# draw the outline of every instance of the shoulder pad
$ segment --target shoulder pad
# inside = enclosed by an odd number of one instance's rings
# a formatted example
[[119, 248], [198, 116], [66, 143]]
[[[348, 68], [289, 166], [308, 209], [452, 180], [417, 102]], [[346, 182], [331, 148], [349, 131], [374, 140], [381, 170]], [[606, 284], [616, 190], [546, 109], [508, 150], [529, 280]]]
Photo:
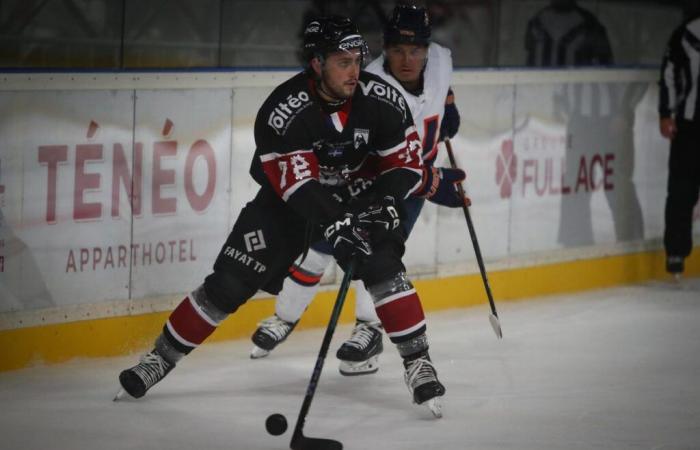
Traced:
[[697, 39], [698, 36], [700, 36], [700, 19], [696, 19], [694, 20], [689, 22], [686, 26], [686, 30], [691, 34]]
[[441, 58], [447, 59], [451, 62], [452, 57], [451, 55], [452, 51], [448, 48], [433, 42], [429, 47], [429, 58], [432, 56], [430, 52], [434, 52], [434, 54]]
[[271, 127], [278, 135], [284, 135], [292, 122], [302, 111], [312, 104], [312, 99], [307, 87], [306, 83], [296, 77], [294, 77], [281, 85], [270, 94], [263, 106], [264, 115], [263, 117], [267, 125]]
[[383, 54], [373, 60], [367, 65], [365, 69], [367, 72], [375, 74], [381, 76], [384, 72], [383, 65], [384, 67], [384, 58]]
[[408, 107], [406, 101], [399, 90], [378, 76], [367, 72], [362, 72], [358, 82], [362, 96], [369, 98], [391, 106], [402, 114], [404, 118], [407, 116]]

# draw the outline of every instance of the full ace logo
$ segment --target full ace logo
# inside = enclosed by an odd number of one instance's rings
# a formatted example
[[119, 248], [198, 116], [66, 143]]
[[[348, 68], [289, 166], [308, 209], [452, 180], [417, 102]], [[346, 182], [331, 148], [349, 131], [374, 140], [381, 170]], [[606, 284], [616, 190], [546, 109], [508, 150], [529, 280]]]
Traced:
[[507, 140], [502, 143], [500, 152], [496, 161], [496, 182], [500, 187], [500, 198], [510, 198], [512, 194], [513, 183], [515, 183], [517, 174], [517, 159], [514, 153], [512, 140]]
[[554, 133], [548, 129], [544, 132], [537, 129], [541, 125], [536, 125], [531, 129], [526, 129], [517, 135], [514, 140], [508, 139], [502, 141], [495, 163], [495, 181], [500, 190], [500, 198], [507, 199], [515, 195], [523, 198], [567, 195], [614, 190], [615, 162], [615, 153], [603, 151], [607, 143], [602, 140], [595, 143], [595, 148], [585, 148], [581, 145], [576, 145], [575, 137], [562, 132]]

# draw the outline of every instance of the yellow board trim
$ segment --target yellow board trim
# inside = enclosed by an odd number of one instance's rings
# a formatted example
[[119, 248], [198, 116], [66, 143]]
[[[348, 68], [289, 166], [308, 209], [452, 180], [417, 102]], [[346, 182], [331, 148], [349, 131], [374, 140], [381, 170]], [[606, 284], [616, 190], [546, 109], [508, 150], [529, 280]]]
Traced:
[[[78, 357], [110, 357], [151, 348], [170, 312], [162, 312], [134, 316], [116, 317], [0, 331], [0, 371], [14, 370], [35, 365], [59, 363]], [[663, 251], [655, 251], [495, 271], [488, 274], [494, 297], [499, 302], [553, 294], [570, 293], [666, 278]], [[467, 275], [427, 280], [418, 280], [414, 282], [426, 311], [460, 308], [483, 305], [487, 302], [479, 273]], [[266, 298], [249, 302], [223, 323], [207, 341], [211, 342], [247, 338], [253, 333], [259, 320], [274, 313], [273, 298]], [[301, 319], [298, 329], [326, 326], [336, 294], [333, 290], [320, 293]], [[700, 252], [696, 249], [686, 261], [685, 277], [700, 276]], [[352, 290], [340, 321], [347, 323], [354, 320], [354, 294]]]

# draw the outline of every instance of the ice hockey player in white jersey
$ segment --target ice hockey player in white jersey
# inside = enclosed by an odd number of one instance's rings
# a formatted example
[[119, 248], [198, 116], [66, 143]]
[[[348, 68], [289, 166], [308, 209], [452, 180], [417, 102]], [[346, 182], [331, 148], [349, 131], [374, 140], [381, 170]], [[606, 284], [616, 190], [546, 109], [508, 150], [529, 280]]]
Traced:
[[[425, 166], [421, 188], [404, 202], [405, 216], [401, 223], [408, 237], [426, 199], [443, 206], [459, 207], [470, 199], [460, 197], [454, 185], [465, 179], [465, 173], [458, 169], [432, 167], [436, 158], [439, 140], [456, 135], [459, 125], [459, 116], [450, 87], [452, 60], [450, 50], [430, 41], [431, 27], [426, 9], [413, 6], [397, 5], [384, 32], [384, 54], [372, 62], [366, 69], [388, 81], [401, 92], [409, 106], [422, 143], [422, 156]], [[263, 358], [288, 336], [315, 295], [323, 273], [333, 259], [330, 248], [323, 242], [312, 246], [305, 258], [300, 257], [292, 268], [276, 301], [276, 313], [260, 323], [252, 338], [254, 345], [250, 358]], [[342, 344], [336, 355], [340, 362], [339, 372], [344, 375], [361, 375], [378, 371], [378, 356], [382, 351], [382, 327], [370, 295], [359, 281], [356, 285], [356, 324], [349, 339]], [[409, 385], [417, 382], [418, 373], [407, 370], [406, 381]]]

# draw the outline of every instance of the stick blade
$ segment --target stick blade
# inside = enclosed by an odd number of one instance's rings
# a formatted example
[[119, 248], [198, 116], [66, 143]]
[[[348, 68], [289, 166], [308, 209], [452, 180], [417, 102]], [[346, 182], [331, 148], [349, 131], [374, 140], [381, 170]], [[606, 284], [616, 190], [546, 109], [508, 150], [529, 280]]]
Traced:
[[491, 325], [496, 335], [500, 340], [503, 337], [500, 322], [497, 316], [493, 314], [490, 314], [489, 319]]
[[329, 439], [308, 437], [301, 435], [293, 437], [289, 447], [293, 450], [342, 450], [343, 446], [341, 442]]

